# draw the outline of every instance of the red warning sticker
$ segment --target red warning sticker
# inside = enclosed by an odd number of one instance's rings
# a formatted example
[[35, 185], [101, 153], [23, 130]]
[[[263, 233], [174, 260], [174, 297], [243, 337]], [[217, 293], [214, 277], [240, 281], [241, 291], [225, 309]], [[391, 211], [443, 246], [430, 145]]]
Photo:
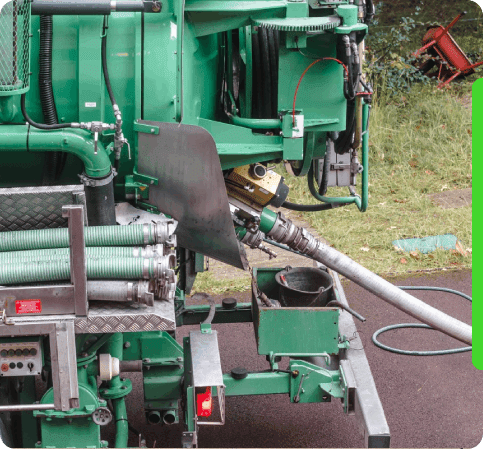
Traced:
[[41, 313], [42, 309], [42, 307], [41, 300], [37, 299], [34, 299], [30, 300], [18, 300], [15, 302], [16, 308], [16, 313], [19, 314], [37, 313]]

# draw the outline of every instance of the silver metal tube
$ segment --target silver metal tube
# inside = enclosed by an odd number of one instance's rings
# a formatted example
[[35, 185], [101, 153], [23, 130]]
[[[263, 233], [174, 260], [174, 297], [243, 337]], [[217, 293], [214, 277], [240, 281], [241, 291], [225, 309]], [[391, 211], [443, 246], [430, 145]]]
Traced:
[[54, 404], [52, 403], [48, 403], [50, 404], [28, 404], [8, 405], [0, 406], [0, 413], [3, 412], [30, 411], [39, 410], [54, 410], [55, 408]]
[[319, 247], [313, 258], [346, 277], [385, 301], [389, 303], [413, 317], [450, 336], [470, 345], [472, 344], [472, 327], [438, 310], [407, 293], [363, 267], [348, 257], [332, 248], [319, 242]]
[[351, 280], [362, 287], [411, 316], [452, 337], [467, 344], [472, 344], [472, 327], [432, 307], [402, 290], [363, 267], [345, 255], [319, 241], [306, 230], [295, 225], [288, 219], [279, 213], [274, 225], [267, 235], [278, 243], [282, 243], [297, 251], [310, 257]]

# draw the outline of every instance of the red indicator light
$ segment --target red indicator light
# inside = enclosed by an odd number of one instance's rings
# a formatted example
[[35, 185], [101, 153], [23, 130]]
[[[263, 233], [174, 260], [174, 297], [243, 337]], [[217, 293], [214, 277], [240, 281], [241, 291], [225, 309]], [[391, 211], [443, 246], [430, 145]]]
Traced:
[[42, 309], [42, 307], [41, 300], [37, 299], [31, 299], [27, 300], [19, 300], [15, 301], [16, 313], [18, 314], [41, 313]]
[[8, 364], [5, 363], [1, 365], [1, 371], [4, 372], [8, 371], [9, 367]]
[[197, 416], [202, 417], [207, 417], [211, 416], [213, 410], [213, 406], [212, 391], [211, 387], [207, 387], [205, 388], [199, 388], [200, 392], [196, 394], [197, 410]]

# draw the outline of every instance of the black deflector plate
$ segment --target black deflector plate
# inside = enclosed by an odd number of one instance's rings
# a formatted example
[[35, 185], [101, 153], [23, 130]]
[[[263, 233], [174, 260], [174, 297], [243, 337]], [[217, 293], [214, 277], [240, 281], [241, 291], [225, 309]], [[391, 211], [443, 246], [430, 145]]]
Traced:
[[150, 186], [149, 203], [154, 205], [162, 212], [170, 215], [178, 221], [177, 236], [179, 245], [241, 269], [247, 269], [245, 250], [236, 238], [220, 163], [215, 143], [210, 133], [203, 128], [197, 126], [149, 121], [138, 121], [138, 123], [159, 128], [159, 134], [138, 133], [138, 157], [137, 172], [157, 178], [159, 182], [157, 186]]

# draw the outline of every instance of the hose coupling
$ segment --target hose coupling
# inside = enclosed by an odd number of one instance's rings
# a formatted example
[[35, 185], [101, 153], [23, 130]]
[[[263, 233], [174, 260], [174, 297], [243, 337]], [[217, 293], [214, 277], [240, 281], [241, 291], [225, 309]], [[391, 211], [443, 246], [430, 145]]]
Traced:
[[166, 218], [161, 221], [157, 221], [154, 225], [155, 239], [156, 243], [161, 244], [167, 247], [172, 247], [176, 246], [177, 242], [175, 233], [177, 225], [177, 223], [174, 219]]
[[175, 296], [177, 279], [174, 269], [176, 262], [176, 254], [169, 254], [171, 255], [160, 258], [154, 259], [155, 287], [155, 294], [157, 298], [167, 300], [174, 299]]
[[262, 232], [258, 230], [254, 232], [247, 230], [247, 231], [241, 240], [241, 242], [253, 249], [258, 249], [268, 254], [270, 259], [277, 257], [277, 254], [263, 244], [263, 240], [265, 236]]

